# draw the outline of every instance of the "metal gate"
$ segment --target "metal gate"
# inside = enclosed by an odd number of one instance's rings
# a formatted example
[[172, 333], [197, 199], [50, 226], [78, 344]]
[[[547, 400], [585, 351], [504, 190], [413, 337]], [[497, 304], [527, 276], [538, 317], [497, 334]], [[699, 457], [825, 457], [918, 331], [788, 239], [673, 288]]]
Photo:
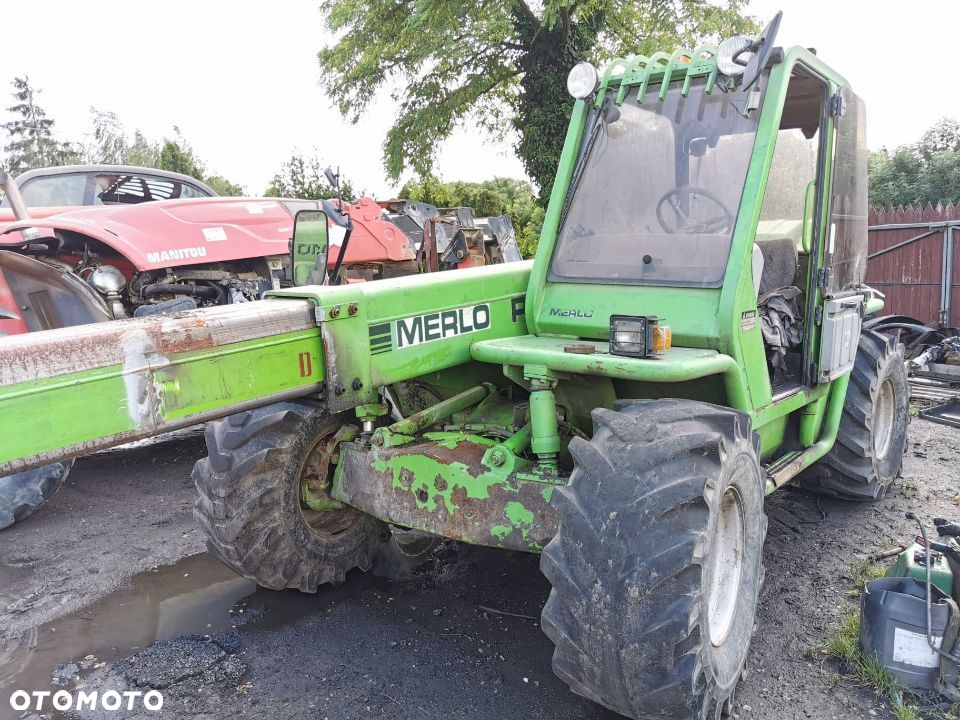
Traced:
[[918, 208], [911, 207], [872, 211], [870, 215], [867, 283], [886, 295], [884, 313], [909, 315], [928, 323], [944, 326], [960, 326], [960, 265], [956, 250], [957, 240], [960, 236], [960, 206], [945, 206]]

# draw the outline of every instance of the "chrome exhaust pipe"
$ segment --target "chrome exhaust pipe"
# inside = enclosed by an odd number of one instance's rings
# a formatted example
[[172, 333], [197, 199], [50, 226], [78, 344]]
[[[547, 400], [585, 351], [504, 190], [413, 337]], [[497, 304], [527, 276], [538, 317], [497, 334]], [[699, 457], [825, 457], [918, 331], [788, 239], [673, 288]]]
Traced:
[[26, 205], [18, 188], [15, 183], [13, 178], [5, 171], [0, 168], [0, 186], [4, 191], [7, 198], [14, 213], [15, 218], [19, 221], [29, 220], [30, 216]]

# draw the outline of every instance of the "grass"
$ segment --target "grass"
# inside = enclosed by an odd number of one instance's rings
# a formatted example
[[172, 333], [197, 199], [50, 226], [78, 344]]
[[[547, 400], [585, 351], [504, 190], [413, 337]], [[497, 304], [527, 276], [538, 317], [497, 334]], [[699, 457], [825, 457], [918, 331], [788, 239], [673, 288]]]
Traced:
[[859, 609], [850, 609], [842, 619], [840, 628], [825, 647], [827, 654], [843, 662], [849, 672], [857, 678], [862, 684], [873, 688], [878, 695], [888, 699], [897, 720], [920, 720], [921, 716], [916, 706], [904, 704], [903, 697], [905, 688], [895, 676], [877, 660], [864, 654], [860, 647], [859, 640], [860, 622]]
[[[921, 715], [916, 706], [906, 704], [903, 700], [905, 689], [896, 677], [875, 659], [864, 654], [859, 644], [860, 624], [859, 608], [850, 608], [842, 619], [840, 627], [836, 634], [831, 637], [825, 649], [826, 654], [842, 662], [851, 674], [855, 676], [862, 684], [873, 688], [878, 695], [888, 699], [897, 720], [921, 720]], [[848, 595], [859, 598], [867, 582], [882, 577], [886, 569], [868, 558], [854, 561], [851, 565], [851, 575], [854, 585]]]
[[860, 560], [856, 560], [851, 563], [851, 572], [854, 585], [848, 593], [851, 597], [859, 597], [862, 593], [866, 583], [883, 577], [886, 571], [885, 567], [868, 558]]

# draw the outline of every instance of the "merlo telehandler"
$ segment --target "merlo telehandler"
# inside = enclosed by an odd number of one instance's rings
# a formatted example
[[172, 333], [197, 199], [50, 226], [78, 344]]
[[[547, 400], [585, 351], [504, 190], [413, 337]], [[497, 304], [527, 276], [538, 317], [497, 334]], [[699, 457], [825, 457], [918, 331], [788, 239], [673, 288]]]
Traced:
[[[573, 691], [631, 718], [706, 718], [728, 710], [746, 661], [763, 574], [764, 497], [794, 478], [813, 490], [856, 501], [880, 498], [898, 476], [906, 443], [908, 393], [902, 353], [895, 340], [861, 329], [862, 316], [883, 306], [864, 281], [867, 254], [865, 109], [846, 81], [810, 50], [774, 46], [779, 14], [757, 37], [614, 60], [599, 74], [585, 62], [572, 70], [567, 84], [575, 102], [535, 261], [352, 285], [290, 288], [257, 303], [0, 340], [0, 425], [20, 415], [17, 437], [5, 433], [0, 473], [218, 417], [205, 431], [209, 454], [195, 465], [196, 513], [212, 552], [233, 569], [269, 588], [312, 591], [370, 563], [395, 529], [541, 555], [541, 569], [552, 585], [541, 626], [556, 645], [553, 668]], [[327, 220], [317, 211], [297, 217], [293, 259], [325, 266]]]

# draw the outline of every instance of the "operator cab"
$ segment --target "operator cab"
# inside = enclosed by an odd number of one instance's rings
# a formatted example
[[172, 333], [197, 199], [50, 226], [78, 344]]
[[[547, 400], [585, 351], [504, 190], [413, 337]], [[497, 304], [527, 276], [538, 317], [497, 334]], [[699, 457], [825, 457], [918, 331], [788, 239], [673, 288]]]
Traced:
[[[745, 373], [753, 408], [828, 382], [851, 369], [855, 347], [849, 343], [862, 305], [866, 250], [865, 138], [861, 103], [844, 82], [809, 50], [773, 48], [777, 17], [752, 44], [741, 37], [741, 50], [709, 47], [614, 60], [601, 77], [575, 68], [568, 85], [579, 102], [572, 125], [580, 140], [559, 171], [537, 263], [528, 290], [527, 321], [531, 333], [609, 342], [617, 335], [614, 325], [640, 318], [671, 327], [673, 348], [729, 355], [742, 367], [766, 366], [766, 373]], [[699, 379], [694, 393], [728, 404], [730, 394], [713, 379]], [[617, 388], [632, 397], [658, 397], [658, 387]], [[608, 352], [629, 355], [612, 342]], [[750, 46], [748, 61], [736, 60]]]

